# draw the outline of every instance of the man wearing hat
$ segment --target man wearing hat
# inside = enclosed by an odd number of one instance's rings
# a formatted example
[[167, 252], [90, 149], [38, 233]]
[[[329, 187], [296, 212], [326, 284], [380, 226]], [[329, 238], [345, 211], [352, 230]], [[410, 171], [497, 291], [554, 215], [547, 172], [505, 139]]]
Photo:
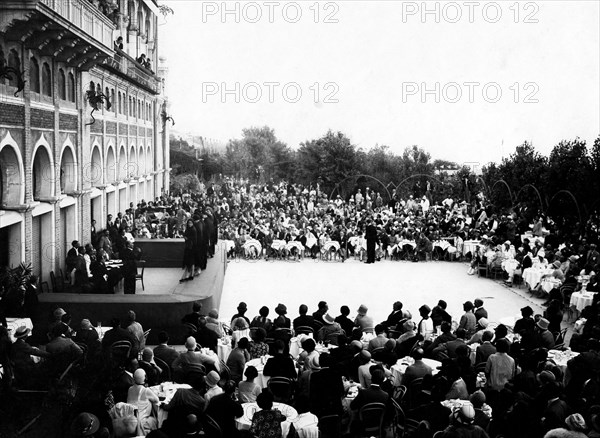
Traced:
[[249, 326], [250, 320], [244, 315], [247, 311], [247, 304], [244, 302], [240, 302], [237, 308], [238, 313], [234, 314], [231, 320], [232, 324], [236, 318], [241, 317], [245, 319]]
[[39, 377], [39, 365], [34, 362], [32, 356], [43, 358], [49, 358], [51, 354], [32, 346], [26, 342], [26, 338], [30, 335], [31, 330], [22, 325], [15, 331], [14, 335], [15, 341], [12, 345], [10, 352], [10, 357], [14, 367], [14, 373], [17, 386], [36, 384]]
[[535, 329], [537, 341], [537, 345], [543, 348], [552, 349], [555, 344], [555, 340], [553, 335], [548, 329], [549, 325], [549, 321], [545, 318], [540, 318], [536, 324], [536, 329]]
[[219, 339], [224, 336], [224, 332], [221, 324], [219, 320], [219, 314], [217, 309], [211, 309], [208, 314], [206, 318], [206, 328], [213, 331]]
[[471, 403], [472, 402], [465, 402], [460, 406], [456, 407], [451, 414], [450, 419], [451, 424], [444, 430], [444, 435], [468, 438], [487, 438], [488, 436], [486, 432], [479, 426], [474, 424], [476, 414], [475, 409]]
[[101, 344], [100, 344], [98, 332], [94, 329], [89, 319], [83, 319], [80, 324], [80, 329], [76, 333], [75, 337], [73, 338], [76, 343], [82, 343], [86, 345], [88, 349], [88, 357], [94, 356], [95, 352], [99, 350]]
[[374, 328], [373, 323], [373, 318], [367, 315], [368, 309], [367, 305], [361, 304], [357, 311], [357, 315], [354, 322], [355, 327], [360, 328], [363, 333], [373, 333]]
[[81, 438], [85, 437], [92, 438], [107, 438], [111, 435], [106, 427], [100, 428], [100, 421], [95, 415], [87, 412], [83, 412], [73, 419], [70, 427], [71, 437], [76, 438]]
[[317, 334], [317, 338], [318, 342], [324, 342], [326, 341], [333, 345], [338, 345], [338, 336], [342, 333], [342, 329], [340, 325], [336, 322], [335, 322], [334, 318], [327, 313], [323, 316], [324, 325], [319, 330]]

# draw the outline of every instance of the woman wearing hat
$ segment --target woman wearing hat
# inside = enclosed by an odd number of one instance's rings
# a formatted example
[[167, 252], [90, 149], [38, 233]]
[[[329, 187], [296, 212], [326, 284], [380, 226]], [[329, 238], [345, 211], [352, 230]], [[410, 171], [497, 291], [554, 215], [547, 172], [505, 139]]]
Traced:
[[26, 338], [30, 336], [31, 329], [22, 326], [17, 329], [13, 335], [15, 341], [12, 345], [10, 355], [14, 367], [13, 369], [17, 385], [29, 385], [34, 384], [40, 379], [40, 366], [33, 360], [32, 356], [36, 356], [42, 358], [49, 358], [51, 354], [32, 346], [26, 342]]
[[319, 330], [317, 334], [317, 338], [318, 342], [328, 342], [333, 345], [338, 345], [338, 336], [343, 333], [341, 326], [327, 313], [323, 317], [324, 325]]
[[158, 396], [151, 390], [145, 386], [146, 380], [146, 374], [143, 369], [139, 368], [134, 373], [134, 384], [129, 388], [127, 396], [127, 403], [136, 406], [138, 414], [138, 435], [145, 435], [157, 428], [157, 420], [153, 415], [153, 409], [158, 405], [159, 401]]
[[354, 322], [355, 327], [360, 328], [363, 333], [373, 333], [374, 327], [373, 318], [367, 315], [368, 310], [367, 305], [361, 304], [357, 311], [357, 315]]

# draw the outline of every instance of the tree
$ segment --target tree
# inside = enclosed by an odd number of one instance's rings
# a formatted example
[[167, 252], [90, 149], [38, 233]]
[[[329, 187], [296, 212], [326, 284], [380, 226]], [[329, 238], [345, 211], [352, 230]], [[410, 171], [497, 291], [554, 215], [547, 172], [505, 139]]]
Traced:
[[170, 183], [170, 193], [180, 193], [199, 192], [201, 187], [201, 183], [198, 177], [194, 174], [182, 174], [171, 178]]

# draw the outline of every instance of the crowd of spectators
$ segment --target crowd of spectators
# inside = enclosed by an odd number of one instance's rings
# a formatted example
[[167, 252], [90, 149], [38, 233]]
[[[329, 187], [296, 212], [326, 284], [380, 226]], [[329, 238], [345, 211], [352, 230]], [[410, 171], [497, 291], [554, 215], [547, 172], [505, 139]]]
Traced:
[[[195, 326], [191, 334], [175, 340], [184, 344], [185, 353], [170, 345], [170, 335], [162, 330], [158, 336], [159, 345], [148, 348], [143, 328], [131, 310], [122, 321], [115, 317], [111, 322], [112, 328], [100, 337], [88, 318], [73, 326], [71, 315], [57, 308], [48, 329], [49, 342], [42, 349], [28, 344], [29, 330], [23, 327], [15, 332], [15, 344], [5, 343], [7, 330], [0, 328], [3, 364], [10, 364], [11, 385], [20, 388], [48, 384], [50, 376], [60, 376], [74, 360], [78, 364], [71, 372], [87, 387], [86, 398], [75, 403], [70, 416], [76, 426], [84, 414], [98, 422], [98, 430], [114, 431], [117, 426], [109, 412], [120, 401], [136, 406], [138, 435], [177, 437], [206, 426], [210, 416], [228, 436], [242, 436], [234, 421], [243, 414], [240, 403], [257, 402], [262, 411], [253, 418], [249, 436], [266, 437], [280, 429], [281, 413], [272, 409], [274, 401], [285, 402], [320, 418], [338, 414], [349, 437], [358, 435], [362, 427], [356, 412], [366, 404], [378, 400], [386, 405], [385, 426], [393, 427], [400, 412], [419, 423], [418, 436], [430, 436], [440, 430], [443, 437], [470, 436], [510, 437], [599, 436], [600, 395], [598, 381], [600, 370], [600, 305], [596, 302], [584, 311], [589, 320], [578, 342], [580, 354], [561, 365], [550, 352], [566, 348], [560, 331], [546, 314], [535, 314], [529, 305], [521, 309], [521, 316], [512, 327], [490, 322], [499, 320], [480, 298], [463, 303], [463, 315], [450, 315], [444, 300], [407, 310], [399, 300], [393, 303], [390, 314], [380, 321], [362, 304], [354, 314], [344, 305], [336, 317], [325, 301], [319, 302], [312, 313], [306, 305], [299, 306], [297, 317], [289, 318], [286, 305], [279, 303], [270, 319], [270, 309], [263, 306], [255, 317], [248, 317], [246, 303], [240, 303], [236, 314], [224, 322], [214, 309], [204, 315], [201, 304], [195, 303], [191, 313], [182, 317], [182, 324]], [[246, 362], [268, 355], [262, 373], [266, 378], [283, 377], [291, 380], [291, 392], [282, 393], [256, 385], [257, 369]], [[189, 384], [191, 389], [180, 389], [168, 404], [163, 404], [155, 393], [147, 388], [168, 380]], [[230, 336], [233, 349], [225, 362], [217, 358], [217, 339]], [[392, 367], [407, 357], [412, 357], [399, 386], [393, 379]], [[290, 340], [304, 333], [301, 353], [295, 358], [290, 357]], [[360, 387], [358, 394], [349, 404], [344, 402], [355, 381]], [[158, 428], [157, 408], [168, 412], [168, 418]], [[441, 364], [434, 370], [425, 361], [435, 359]], [[114, 348], [124, 340], [131, 348]], [[463, 400], [451, 408], [443, 402]]]

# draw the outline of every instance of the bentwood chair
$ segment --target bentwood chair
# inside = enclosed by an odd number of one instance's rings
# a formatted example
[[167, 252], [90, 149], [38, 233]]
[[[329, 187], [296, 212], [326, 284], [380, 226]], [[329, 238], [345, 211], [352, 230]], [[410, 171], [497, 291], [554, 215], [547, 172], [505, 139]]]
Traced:
[[141, 272], [137, 274], [136, 275], [136, 282], [141, 281], [143, 291], [145, 291], [144, 280], [144, 274], [146, 261], [144, 260], [140, 260], [136, 262], [137, 267], [141, 267]]
[[171, 381], [171, 369], [169, 365], [166, 362], [159, 358], [155, 356], [154, 359], [155, 362], [162, 371], [161, 376], [161, 381], [165, 382], [170, 381]]
[[383, 424], [386, 407], [384, 403], [368, 403], [359, 410], [359, 416], [363, 429], [363, 434], [360, 436], [375, 437], [383, 437], [384, 433], [384, 429]]
[[341, 429], [341, 417], [338, 415], [325, 415], [320, 418], [318, 424], [319, 434], [320, 438], [339, 438], [342, 436]]

